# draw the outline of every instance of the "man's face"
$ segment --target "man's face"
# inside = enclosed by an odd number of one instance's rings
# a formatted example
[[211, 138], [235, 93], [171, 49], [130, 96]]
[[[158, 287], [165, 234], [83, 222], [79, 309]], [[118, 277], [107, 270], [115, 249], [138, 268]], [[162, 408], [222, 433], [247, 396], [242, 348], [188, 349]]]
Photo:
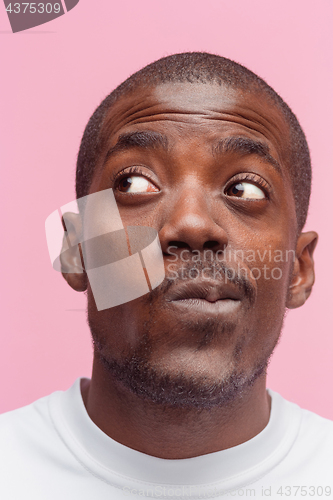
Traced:
[[158, 231], [164, 257], [166, 280], [149, 294], [127, 303], [102, 311], [97, 311], [91, 291], [88, 285], [88, 305], [89, 321], [95, 344], [95, 353], [111, 374], [138, 394], [156, 402], [184, 406], [206, 407], [227, 402], [262, 375], [279, 336], [283, 320], [293, 263], [297, 232], [295, 209], [284, 146], [288, 143], [288, 128], [281, 114], [265, 97], [210, 84], [177, 83], [160, 85], [149, 89], [140, 89], [120, 99], [109, 112], [103, 131], [109, 139], [95, 173], [90, 193], [112, 188], [124, 226], [150, 226]]

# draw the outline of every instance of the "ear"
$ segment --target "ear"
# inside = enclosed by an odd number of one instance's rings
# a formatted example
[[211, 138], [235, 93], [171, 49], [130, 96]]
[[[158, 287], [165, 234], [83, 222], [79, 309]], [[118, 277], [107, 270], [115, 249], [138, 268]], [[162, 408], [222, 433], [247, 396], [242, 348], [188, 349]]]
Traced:
[[305, 233], [301, 233], [297, 241], [296, 252], [293, 271], [291, 282], [289, 286], [289, 290], [287, 302], [287, 307], [291, 309], [299, 307], [303, 305], [311, 293], [315, 278], [313, 255], [318, 239], [318, 233], [311, 231]]
[[68, 212], [64, 214], [63, 213], [62, 222], [65, 232], [63, 243], [67, 242], [67, 246], [63, 245], [63, 250], [60, 255], [61, 271], [64, 278], [73, 289], [81, 292], [87, 290], [87, 275], [84, 268], [81, 246], [78, 242], [82, 233], [82, 223], [80, 215], [78, 214]]

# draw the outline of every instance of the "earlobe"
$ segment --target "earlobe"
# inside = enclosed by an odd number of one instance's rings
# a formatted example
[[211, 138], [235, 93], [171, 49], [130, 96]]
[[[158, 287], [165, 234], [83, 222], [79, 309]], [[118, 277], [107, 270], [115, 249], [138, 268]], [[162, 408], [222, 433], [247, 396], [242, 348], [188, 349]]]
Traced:
[[68, 212], [63, 215], [62, 221], [65, 232], [63, 242], [65, 243], [62, 248], [68, 248], [63, 250], [60, 255], [61, 271], [64, 278], [73, 289], [81, 292], [87, 290], [87, 275], [84, 268], [81, 246], [78, 242], [82, 232], [82, 224], [80, 214], [70, 213]]
[[297, 308], [303, 305], [311, 293], [315, 278], [313, 255], [318, 239], [318, 234], [313, 231], [301, 233], [297, 241], [296, 252], [292, 276], [288, 292], [287, 307], [291, 309], [293, 308]]

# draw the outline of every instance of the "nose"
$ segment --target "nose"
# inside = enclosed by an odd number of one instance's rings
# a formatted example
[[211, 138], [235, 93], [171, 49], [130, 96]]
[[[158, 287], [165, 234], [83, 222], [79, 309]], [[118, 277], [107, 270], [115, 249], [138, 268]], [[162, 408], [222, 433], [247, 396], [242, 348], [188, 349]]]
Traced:
[[201, 252], [207, 249], [214, 251], [224, 250], [228, 243], [228, 239], [226, 231], [215, 220], [212, 207], [214, 203], [208, 196], [206, 191], [200, 185], [195, 189], [188, 189], [177, 196], [177, 199], [171, 200], [171, 206], [166, 215], [164, 224], [160, 231], [159, 236], [162, 248], [164, 254], [169, 254], [169, 247], [185, 248], [191, 251], [197, 250]]

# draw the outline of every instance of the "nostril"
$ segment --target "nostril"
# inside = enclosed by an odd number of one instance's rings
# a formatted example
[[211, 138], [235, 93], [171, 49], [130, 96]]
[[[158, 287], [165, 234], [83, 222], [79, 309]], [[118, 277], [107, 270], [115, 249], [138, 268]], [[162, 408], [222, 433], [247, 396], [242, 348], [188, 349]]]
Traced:
[[168, 247], [176, 247], [178, 249], [186, 249], [191, 250], [190, 246], [186, 243], [181, 241], [170, 241]]
[[213, 249], [219, 246], [219, 243], [216, 241], [208, 241], [204, 243], [203, 248], [205, 250], [209, 249]]

